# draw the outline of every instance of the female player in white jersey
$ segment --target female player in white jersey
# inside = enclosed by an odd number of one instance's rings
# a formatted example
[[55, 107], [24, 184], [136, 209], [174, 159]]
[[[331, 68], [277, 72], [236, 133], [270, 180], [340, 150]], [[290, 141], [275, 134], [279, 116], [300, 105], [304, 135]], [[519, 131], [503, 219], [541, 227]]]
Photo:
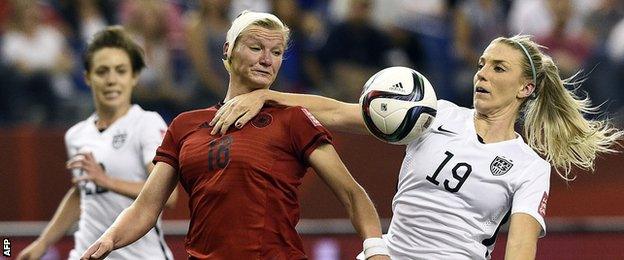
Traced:
[[[573, 165], [591, 171], [597, 154], [613, 151], [610, 147], [622, 138], [623, 132], [614, 128], [605, 120], [587, 120], [583, 114], [598, 112], [586, 99], [581, 99], [563, 85], [576, 83], [560, 79], [557, 67], [550, 57], [540, 51], [540, 47], [527, 36], [516, 36], [509, 38], [498, 38], [492, 41], [478, 60], [478, 69], [474, 77], [474, 109], [464, 108], [440, 99], [435, 121], [422, 137], [408, 145], [399, 176], [398, 190], [393, 200], [393, 218], [385, 239], [392, 259], [490, 259], [499, 227], [510, 219], [510, 223], [505, 259], [535, 259], [538, 238], [546, 234], [544, 218], [548, 196], [551, 165], [566, 181], [574, 177], [569, 174]], [[259, 90], [234, 98], [223, 106], [211, 123], [215, 126], [212, 133], [225, 132], [230, 125], [240, 128], [254, 116], [265, 101], [288, 105], [300, 105], [307, 108], [328, 128], [353, 133], [367, 133], [358, 104], [343, 103], [332, 99], [310, 95], [287, 94], [266, 90]], [[520, 122], [524, 129], [524, 140], [514, 129], [515, 122]]]
[[[120, 212], [129, 206], [138, 195], [153, 165], [151, 162], [167, 128], [166, 122], [157, 113], [143, 110], [140, 106], [131, 104], [131, 93], [136, 84], [140, 72], [145, 67], [141, 48], [133, 42], [121, 27], [109, 27], [94, 36], [85, 53], [84, 61], [86, 82], [91, 87], [96, 112], [85, 120], [76, 124], [65, 133], [65, 141], [69, 159], [66, 167], [72, 170], [75, 185], [71, 187], [60, 204], [54, 216], [39, 238], [20, 253], [17, 259], [39, 259], [45, 252], [48, 247], [58, 241], [78, 220], [78, 229], [74, 234], [75, 244], [68, 259], [79, 259], [81, 253], [103, 233], [114, 221]], [[142, 239], [131, 245], [110, 254], [109, 259], [172, 259], [172, 255], [164, 240], [162, 231], [159, 223]], [[175, 191], [168, 201], [168, 205], [174, 205], [177, 197]]]

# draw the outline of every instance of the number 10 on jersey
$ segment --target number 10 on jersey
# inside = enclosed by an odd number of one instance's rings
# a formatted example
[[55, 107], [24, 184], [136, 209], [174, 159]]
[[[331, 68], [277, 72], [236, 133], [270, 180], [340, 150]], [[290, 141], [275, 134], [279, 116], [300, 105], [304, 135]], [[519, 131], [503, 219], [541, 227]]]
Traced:
[[208, 170], [212, 171], [225, 168], [229, 162], [230, 158], [230, 148], [233, 138], [230, 136], [226, 136], [215, 140], [209, 143], [208, 158]]

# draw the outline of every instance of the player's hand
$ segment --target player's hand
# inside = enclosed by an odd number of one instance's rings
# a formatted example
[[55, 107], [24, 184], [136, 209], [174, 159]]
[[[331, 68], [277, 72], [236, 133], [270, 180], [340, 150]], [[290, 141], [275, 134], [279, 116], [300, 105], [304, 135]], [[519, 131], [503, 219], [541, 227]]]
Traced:
[[372, 256], [366, 259], [369, 260], [390, 260], [391, 258], [389, 256], [385, 255], [376, 255]]
[[88, 248], [83, 254], [80, 259], [83, 260], [100, 259], [104, 259], [113, 249], [113, 242], [112, 240], [105, 237], [102, 237], [99, 239]]
[[222, 135], [226, 133], [229, 127], [234, 124], [235, 127], [240, 129], [250, 120], [257, 115], [264, 104], [266, 100], [266, 95], [269, 90], [265, 89], [261, 89], [237, 96], [228, 101], [218, 110], [210, 124], [214, 128], [211, 132], [212, 135], [216, 134], [220, 132]]
[[75, 183], [82, 181], [93, 181], [97, 185], [101, 187], [107, 188], [110, 180], [105, 171], [102, 167], [95, 159], [91, 152], [85, 152], [83, 153], [79, 153], [67, 162], [66, 167], [68, 169], [81, 169], [85, 173], [81, 176], [74, 178], [73, 181]]
[[20, 252], [20, 253], [17, 257], [18, 260], [37, 260], [41, 258], [45, 253], [47, 249], [47, 247], [42, 243], [37, 240], [36, 240], [25, 248], [25, 249]]

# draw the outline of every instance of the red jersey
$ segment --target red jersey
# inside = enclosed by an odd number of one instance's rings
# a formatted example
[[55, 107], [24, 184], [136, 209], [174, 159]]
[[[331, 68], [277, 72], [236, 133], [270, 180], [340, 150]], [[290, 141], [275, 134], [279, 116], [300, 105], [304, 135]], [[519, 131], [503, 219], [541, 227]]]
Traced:
[[208, 126], [219, 106], [206, 109], [186, 112], [173, 119], [153, 162], [164, 162], [176, 169], [182, 185], [190, 197], [189, 203], [191, 219], [185, 245], [190, 258], [209, 259], [306, 259], [301, 239], [295, 229], [300, 213], [297, 191], [308, 166], [307, 159], [310, 153], [323, 143], [331, 143], [331, 137], [327, 130], [306, 110], [300, 107], [264, 107], [259, 114], [241, 129], [231, 129], [223, 136], [210, 134], [212, 127]]

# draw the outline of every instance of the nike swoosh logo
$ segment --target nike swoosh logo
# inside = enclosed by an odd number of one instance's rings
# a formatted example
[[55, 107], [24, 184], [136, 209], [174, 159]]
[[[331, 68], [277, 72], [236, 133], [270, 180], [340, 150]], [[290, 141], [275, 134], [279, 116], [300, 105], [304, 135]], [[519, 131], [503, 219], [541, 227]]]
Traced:
[[445, 133], [453, 134], [455, 135], [458, 133], [445, 129], [442, 128], [442, 125], [441, 125], [436, 129], [439, 131]]

